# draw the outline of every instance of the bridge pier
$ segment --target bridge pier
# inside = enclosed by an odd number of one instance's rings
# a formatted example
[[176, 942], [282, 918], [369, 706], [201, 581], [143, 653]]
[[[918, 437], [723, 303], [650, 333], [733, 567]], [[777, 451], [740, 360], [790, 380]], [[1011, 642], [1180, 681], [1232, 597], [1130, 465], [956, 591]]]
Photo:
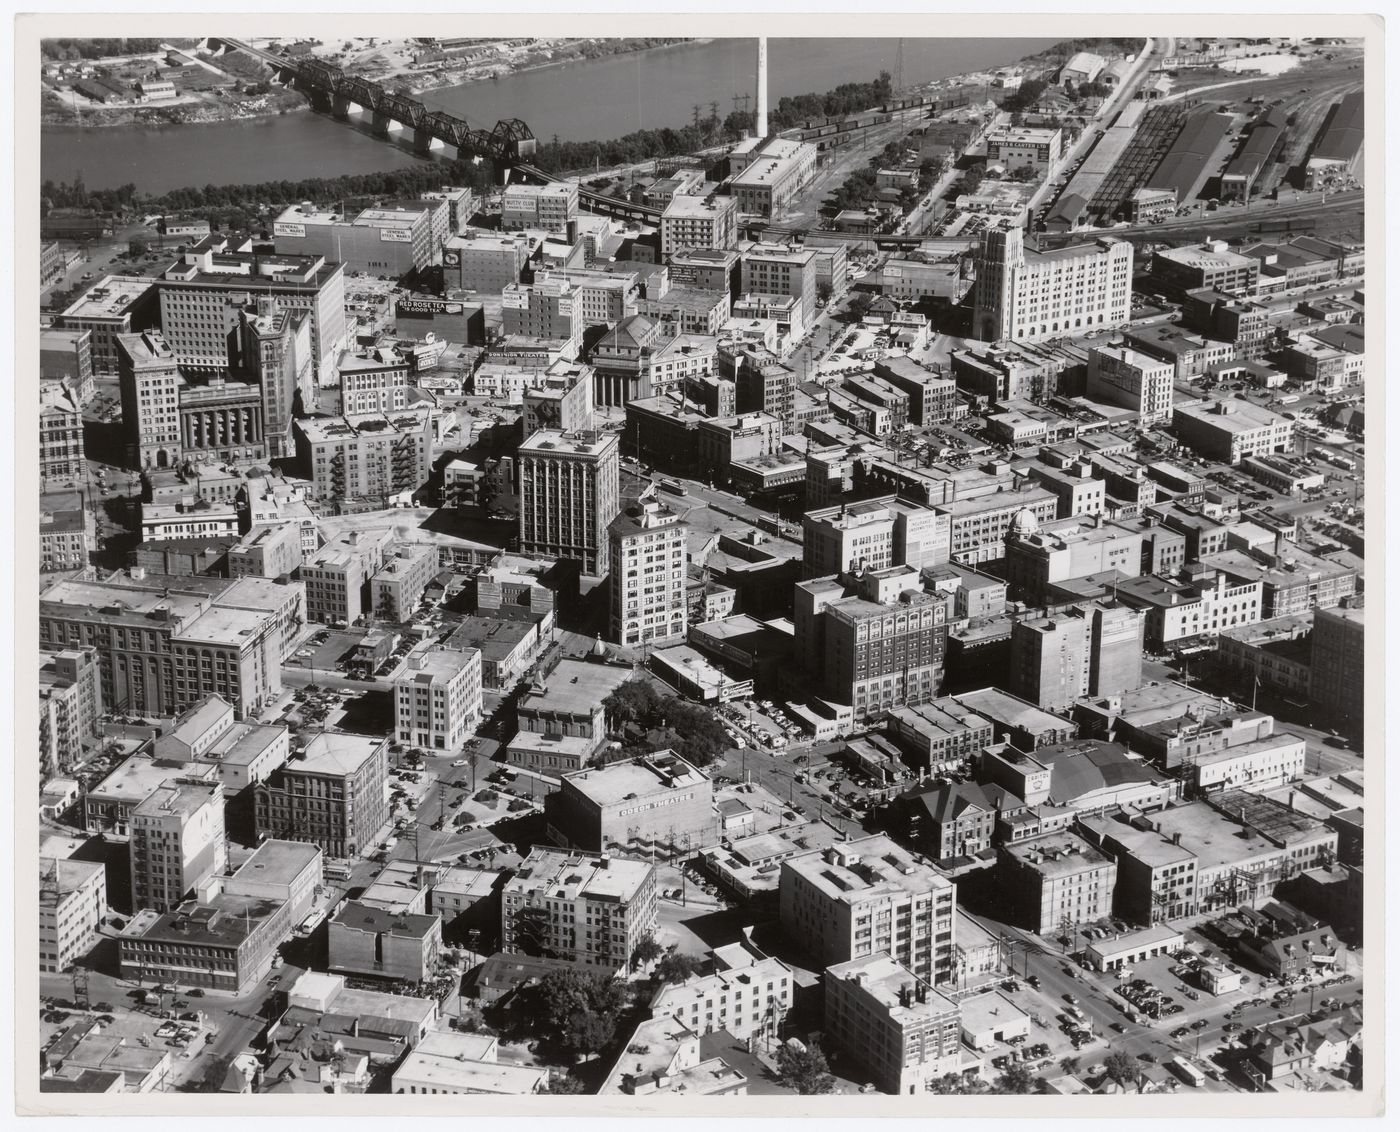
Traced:
[[343, 96], [333, 96], [332, 109], [335, 117], [343, 120], [349, 118], [352, 104], [350, 100]]
[[334, 109], [331, 95], [325, 91], [313, 88], [309, 93], [309, 98], [315, 110], [325, 113], [332, 113]]
[[444, 144], [429, 131], [415, 128], [413, 140], [415, 152], [426, 155], [433, 153], [435, 142], [438, 149], [444, 148]]
[[371, 123], [373, 132], [385, 136], [389, 136], [395, 124], [394, 119], [387, 114], [377, 111], [372, 113], [372, 121]]

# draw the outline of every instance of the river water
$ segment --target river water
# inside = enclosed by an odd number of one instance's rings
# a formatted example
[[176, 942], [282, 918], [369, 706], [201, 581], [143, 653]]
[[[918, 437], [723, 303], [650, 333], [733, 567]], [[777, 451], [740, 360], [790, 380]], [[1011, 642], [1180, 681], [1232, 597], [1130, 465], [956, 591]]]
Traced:
[[[91, 189], [132, 183], [141, 191], [160, 192], [181, 186], [290, 180], [400, 168], [422, 161], [404, 142], [389, 145], [356, 120], [346, 124], [320, 114], [300, 112], [265, 119], [185, 126], [96, 128], [46, 127], [42, 130], [41, 177], [70, 182], [80, 174]], [[698, 104], [703, 117], [716, 102], [721, 119], [735, 108], [733, 96], [754, 91], [757, 50], [753, 39], [723, 39], [579, 62], [428, 92], [424, 100], [488, 129], [501, 117], [523, 118], [542, 141], [609, 139], [638, 129], [686, 125]], [[842, 83], [873, 80], [881, 70], [894, 71], [897, 40], [813, 38], [769, 40], [769, 105], [786, 95], [828, 90]], [[904, 41], [904, 81], [910, 85], [965, 72], [1004, 65], [1051, 45], [1054, 40], [1021, 38], [936, 39], [910, 37]]]

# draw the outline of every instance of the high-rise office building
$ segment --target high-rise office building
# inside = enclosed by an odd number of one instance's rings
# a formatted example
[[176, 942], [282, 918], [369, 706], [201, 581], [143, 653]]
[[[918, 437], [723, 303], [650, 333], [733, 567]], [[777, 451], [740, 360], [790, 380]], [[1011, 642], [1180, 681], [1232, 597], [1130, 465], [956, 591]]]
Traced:
[[795, 655], [803, 659], [815, 688], [835, 702], [852, 707], [856, 720], [870, 719], [896, 707], [929, 702], [939, 694], [947, 635], [947, 606], [941, 595], [924, 591], [918, 570], [903, 565], [800, 582], [794, 592]]
[[1108, 238], [1048, 252], [1027, 251], [1021, 229], [986, 231], [977, 253], [973, 331], [983, 340], [1030, 342], [1120, 326], [1129, 320], [1132, 287], [1133, 245]]
[[158, 329], [141, 333], [117, 335], [116, 344], [123, 427], [126, 433], [126, 457], [129, 465], [140, 468], [176, 467], [181, 459], [180, 391], [184, 384], [175, 353]]
[[612, 566], [610, 604], [610, 640], [623, 645], [676, 643], [685, 639], [687, 629], [686, 570], [686, 538], [688, 530], [679, 513], [662, 501], [651, 499], [630, 506], [609, 525], [609, 557]]
[[607, 528], [619, 511], [620, 458], [616, 434], [581, 433], [567, 434], [553, 430], [542, 430], [529, 437], [519, 448], [520, 543], [522, 552], [577, 560], [587, 576], [606, 577], [610, 567]]

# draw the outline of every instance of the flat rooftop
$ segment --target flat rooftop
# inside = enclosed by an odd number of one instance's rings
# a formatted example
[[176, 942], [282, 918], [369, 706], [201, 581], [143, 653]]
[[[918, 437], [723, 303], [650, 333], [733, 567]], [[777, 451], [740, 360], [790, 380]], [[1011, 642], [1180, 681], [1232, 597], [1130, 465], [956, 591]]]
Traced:
[[1056, 877], [1070, 876], [1089, 870], [1099, 869], [1113, 864], [1112, 858], [1079, 837], [1066, 831], [1058, 831], [1004, 846], [1004, 851], [1020, 862], [1035, 867], [1043, 876]]
[[159, 761], [143, 755], [135, 755], [118, 766], [108, 777], [88, 792], [87, 797], [91, 800], [123, 800], [140, 801], [148, 797], [169, 780], [185, 774], [187, 763], [171, 761]]
[[370, 759], [382, 753], [388, 740], [328, 731], [317, 733], [307, 745], [304, 758], [288, 764], [288, 769], [301, 773], [336, 775], [354, 774]]
[[254, 853], [234, 874], [235, 879], [271, 884], [290, 884], [323, 855], [318, 846], [305, 842], [271, 839], [262, 842]]
[[584, 715], [591, 715], [614, 690], [631, 678], [632, 669], [568, 659], [564, 659], [540, 682], [544, 688], [539, 691], [532, 689], [525, 694], [520, 703], [520, 708]]
[[[1174, 412], [1217, 428], [1237, 433], [1275, 426], [1292, 427], [1293, 422], [1260, 404], [1240, 399], [1232, 399], [1227, 402], [1201, 400], [1175, 404]], [[1230, 405], [1230, 411], [1222, 413], [1215, 408], [1219, 405]]]
[[617, 903], [629, 901], [652, 875], [654, 867], [648, 862], [563, 852], [535, 847], [506, 885], [506, 892], [540, 889], [559, 899], [583, 899]]
[[284, 906], [282, 902], [260, 898], [220, 894], [205, 902], [188, 901], [174, 911], [158, 914], [148, 908], [138, 912], [120, 933], [120, 938], [166, 941], [191, 946], [236, 947], [249, 937], [263, 921], [275, 914]]
[[437, 646], [411, 652], [392, 676], [396, 687], [403, 685], [416, 685], [427, 686], [448, 684], [473, 663], [473, 656], [481, 655], [474, 649], [451, 648]]
[[952, 888], [951, 882], [933, 866], [922, 862], [882, 833], [840, 844], [834, 851], [852, 862], [847, 866], [827, 859], [829, 853], [820, 851], [788, 859], [783, 865], [802, 877], [829, 898], [847, 903], [860, 903], [887, 895], [920, 894]]
[[579, 455], [597, 458], [618, 447], [618, 436], [612, 433], [587, 432], [570, 434], [551, 429], [540, 429], [523, 442], [518, 450], [521, 457], [528, 455]]
[[707, 776], [673, 753], [610, 764], [602, 769], [581, 771], [565, 775], [563, 781], [570, 788], [600, 806], [611, 806], [633, 797], [644, 798], [681, 789], [691, 788], [708, 781]]
[[956, 702], [970, 711], [991, 720], [994, 724], [1009, 728], [1017, 728], [1032, 734], [1073, 728], [1073, 724], [1067, 719], [1042, 710], [1036, 706], [998, 689], [991, 687], [953, 696]]
[[62, 312], [64, 318], [116, 318], [123, 315], [150, 290], [153, 284], [152, 280], [110, 275], [105, 277]]
[[[959, 1014], [959, 1005], [942, 995], [888, 955], [883, 954], [864, 957], [828, 967], [826, 979], [845, 982], [858, 981], [860, 987], [899, 1024], [910, 1025], [930, 1019]], [[901, 992], [907, 987], [917, 987], [925, 993], [925, 1001], [912, 1000], [909, 1006], [901, 1005]]]

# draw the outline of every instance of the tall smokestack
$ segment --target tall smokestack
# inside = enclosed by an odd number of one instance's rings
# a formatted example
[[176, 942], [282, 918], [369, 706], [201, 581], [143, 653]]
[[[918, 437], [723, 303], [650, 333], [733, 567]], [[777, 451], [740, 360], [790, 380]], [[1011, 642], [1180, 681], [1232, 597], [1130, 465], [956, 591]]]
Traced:
[[766, 37], [758, 37], [758, 54], [755, 133], [760, 140], [768, 135], [767, 67], [767, 44]]

